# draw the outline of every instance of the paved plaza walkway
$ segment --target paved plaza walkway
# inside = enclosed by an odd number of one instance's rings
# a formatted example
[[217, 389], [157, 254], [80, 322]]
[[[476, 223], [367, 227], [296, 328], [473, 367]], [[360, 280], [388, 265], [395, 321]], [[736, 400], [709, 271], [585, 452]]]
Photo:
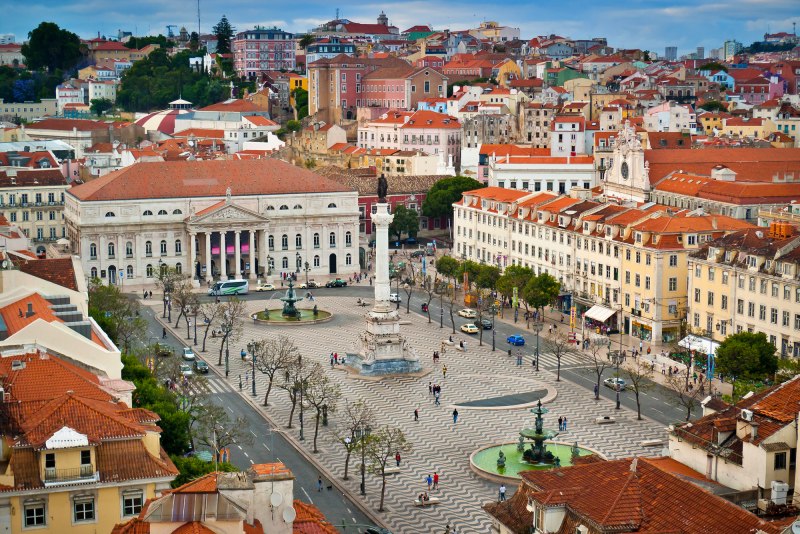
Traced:
[[[450, 348], [434, 367], [431, 355], [452, 332], [421, 315], [401, 310], [401, 320], [411, 322], [400, 327], [422, 360], [425, 371], [421, 376], [362, 380], [343, 369], [331, 369], [328, 354], [353, 352], [356, 340], [365, 327], [363, 317], [367, 310], [356, 306], [354, 297], [318, 296], [315, 305], [336, 315], [331, 322], [315, 326], [263, 326], [245, 320], [243, 336], [230, 343], [230, 384], [238, 389], [239, 380], [251, 367], [240, 359], [239, 352], [249, 341], [284, 334], [296, 343], [304, 357], [319, 361], [341, 387], [343, 396], [339, 406], [362, 399], [372, 406], [380, 423], [401, 428], [415, 449], [403, 457], [400, 474], [388, 477], [385, 510], [380, 516], [395, 534], [442, 533], [448, 523], [463, 534], [489, 532], [490, 521], [480, 505], [497, 498], [498, 486], [475, 475], [469, 468], [469, 455], [483, 445], [516, 441], [519, 430], [534, 423], [529, 408], [503, 408], [510, 403], [490, 400], [519, 395], [523, 402], [535, 399], [530, 393], [555, 389], [557, 396], [546, 405], [550, 411], [544, 427], [556, 429], [558, 416], [567, 416], [568, 430], [557, 439], [586, 446], [612, 459], [633, 454], [648, 455], [658, 454], [660, 449], [641, 447], [642, 440], [666, 439], [665, 427], [648, 420], [636, 421], [636, 414], [628, 410], [615, 411], [613, 403], [606, 400], [595, 401], [590, 391], [565, 381], [555, 383], [555, 374], [544, 369], [556, 359], [544, 351], [539, 372], [534, 371], [528, 355], [522, 367], [515, 366], [516, 359], [507, 357], [504, 343], [498, 343], [498, 351], [491, 352], [491, 341], [480, 348], [476, 337], [455, 333], [454, 341], [469, 340], [466, 354]], [[333, 440], [338, 416], [333, 413], [330, 426], [321, 430], [318, 454], [312, 455], [313, 415], [306, 411], [306, 440], [299, 443], [321, 464], [323, 477], [343, 475], [345, 448]], [[380, 499], [380, 477], [368, 473], [365, 499], [359, 493], [358, 462], [354, 457], [350, 464], [350, 480], [342, 482], [355, 499], [364, 499], [369, 508], [376, 510]], [[285, 427], [291, 407], [286, 392], [273, 388], [266, 414], [276, 424]], [[436, 471], [440, 476], [440, 488], [430, 493], [443, 501], [440, 505], [416, 509], [411, 502], [426, 488], [425, 478]], [[209, 337], [203, 358], [216, 365], [220, 341]], [[562, 366], [579, 367], [591, 363], [581, 355], [573, 352], [562, 359]], [[437, 407], [428, 391], [429, 380], [442, 385], [442, 405]], [[611, 425], [596, 425], [594, 418], [613, 414], [619, 422]], [[258, 403], [263, 401], [267, 377], [257, 376]], [[250, 313], [263, 309], [264, 301], [248, 301]], [[451, 415], [454, 403], [459, 405], [459, 422], [454, 426]], [[295, 417], [295, 428], [285, 433], [297, 441], [299, 423]], [[413, 410], [419, 409], [419, 422], [414, 422]], [[185, 327], [174, 331], [183, 339]], [[160, 306], [160, 302], [144, 301], [145, 305]], [[447, 377], [442, 376], [441, 366], [447, 365]], [[247, 386], [242, 394], [248, 396]]]

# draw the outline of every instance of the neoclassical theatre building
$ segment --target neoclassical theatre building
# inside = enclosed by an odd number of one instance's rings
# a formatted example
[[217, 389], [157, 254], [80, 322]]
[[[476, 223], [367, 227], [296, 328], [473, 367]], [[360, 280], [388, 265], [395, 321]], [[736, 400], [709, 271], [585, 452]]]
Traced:
[[309, 276], [356, 272], [363, 252], [358, 245], [359, 216], [357, 193], [312, 172], [275, 159], [259, 160], [227, 160], [139, 163], [68, 190], [65, 205], [66, 226], [73, 253], [79, 256], [86, 274], [112, 284], [145, 284], [154, 282], [160, 266], [167, 265], [188, 274], [198, 283], [216, 279], [265, 277], [268, 265], [273, 276], [304, 272], [308, 262]]

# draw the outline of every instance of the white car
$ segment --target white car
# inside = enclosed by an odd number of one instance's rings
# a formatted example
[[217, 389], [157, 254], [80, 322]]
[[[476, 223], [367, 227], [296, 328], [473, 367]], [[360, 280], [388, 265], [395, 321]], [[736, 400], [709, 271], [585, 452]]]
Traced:
[[460, 328], [461, 331], [468, 334], [477, 334], [479, 331], [478, 327], [471, 323], [466, 323], [468, 324], [463, 324]]
[[189, 377], [193, 376], [193, 372], [191, 368], [188, 364], [181, 364], [180, 367], [180, 371], [181, 375], [188, 378]]
[[195, 354], [192, 349], [188, 347], [184, 347], [182, 351], [182, 357], [184, 360], [191, 361], [195, 360]]
[[457, 312], [460, 317], [471, 319], [477, 318], [477, 311], [472, 309], [466, 308], [462, 309]]
[[394, 303], [398, 303], [401, 302], [401, 298], [400, 298], [399, 294], [395, 293], [391, 293], [389, 297], [389, 301]]
[[260, 283], [255, 289], [255, 291], [259, 292], [268, 291], [273, 291], [276, 289], [274, 285], [269, 283]]

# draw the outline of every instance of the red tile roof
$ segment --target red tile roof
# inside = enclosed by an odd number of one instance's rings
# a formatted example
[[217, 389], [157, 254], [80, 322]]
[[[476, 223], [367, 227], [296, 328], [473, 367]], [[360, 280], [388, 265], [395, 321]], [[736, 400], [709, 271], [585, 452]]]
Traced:
[[[50, 303], [37, 293], [34, 293], [0, 309], [0, 314], [5, 322], [9, 337], [38, 319], [42, 319], [48, 322], [64, 322], [56, 317], [52, 311]], [[29, 305], [31, 306], [32, 314], [28, 314]]]
[[250, 101], [241, 99], [233, 99], [214, 104], [199, 109], [196, 111], [208, 111], [231, 112], [262, 112], [264, 110]]
[[221, 129], [199, 128], [190, 128], [172, 134], [177, 138], [187, 138], [193, 135], [195, 138], [214, 139], [223, 139], [225, 131]]
[[401, 128], [412, 129], [425, 129], [429, 128], [436, 129], [460, 129], [461, 126], [457, 118], [448, 115], [427, 110], [422, 110], [413, 113], [406, 123], [401, 125]]
[[67, 193], [83, 201], [99, 201], [133, 199], [204, 197], [225, 196], [227, 187], [231, 188], [233, 195], [281, 194], [349, 191], [340, 185], [319, 175], [277, 159], [263, 160], [232, 160], [145, 162], [139, 163], [70, 189]]
[[66, 179], [58, 168], [52, 169], [30, 169], [18, 170], [15, 177], [7, 176], [5, 172], [0, 171], [0, 187], [19, 187], [52, 186], [67, 185]]
[[79, 119], [63, 119], [50, 118], [27, 125], [26, 130], [47, 130], [70, 131], [74, 129], [78, 131], [84, 131], [103, 130], [108, 129], [111, 124], [99, 121]]
[[645, 150], [645, 158], [650, 166], [650, 183], [654, 184], [670, 173], [679, 170], [692, 174], [710, 176], [712, 168], [723, 163], [737, 173], [736, 181], [752, 181], [771, 182], [776, 174], [781, 176], [790, 171], [800, 176], [800, 148], [715, 148], [710, 149], [685, 150], [677, 149]]
[[34, 261], [23, 261], [19, 262], [18, 267], [21, 271], [41, 279], [46, 280], [76, 292], [78, 289], [72, 258], [45, 258]]
[[256, 126], [261, 126], [270, 127], [274, 126], [276, 127], [280, 125], [263, 116], [257, 115], [252, 115], [244, 117], [244, 121], [245, 120], [251, 123]]
[[327, 521], [321, 511], [315, 506], [295, 499], [293, 505], [297, 515], [293, 523], [293, 534], [336, 534], [340, 531]]

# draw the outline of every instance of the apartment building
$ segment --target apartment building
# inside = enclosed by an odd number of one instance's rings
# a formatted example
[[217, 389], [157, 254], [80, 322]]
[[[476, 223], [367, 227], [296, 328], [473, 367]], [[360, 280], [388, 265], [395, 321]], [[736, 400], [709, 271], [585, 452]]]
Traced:
[[522, 110], [522, 136], [523, 142], [531, 144], [535, 148], [550, 148], [550, 126], [555, 116], [558, 109], [555, 104], [546, 104], [539, 102], [531, 102], [525, 104]]
[[5, 171], [0, 171], [0, 213], [10, 222], [18, 226], [33, 242], [35, 250], [38, 254], [43, 254], [48, 243], [65, 237], [64, 207], [65, 193], [68, 187], [67, 182], [59, 169], [38, 169], [36, 170], [19, 170], [14, 175]]
[[714, 341], [722, 341], [727, 335], [741, 331], [764, 332], [782, 357], [800, 357], [800, 247], [800, 234], [795, 226], [787, 222], [775, 221], [768, 228], [756, 227], [746, 228], [707, 243], [688, 258], [689, 282], [689, 308], [688, 318], [692, 327]]
[[250, 78], [255, 78], [265, 71], [292, 70], [296, 68], [295, 45], [295, 35], [277, 28], [262, 28], [257, 26], [256, 28], [237, 33], [231, 44], [234, 57], [234, 67], [238, 74]]

